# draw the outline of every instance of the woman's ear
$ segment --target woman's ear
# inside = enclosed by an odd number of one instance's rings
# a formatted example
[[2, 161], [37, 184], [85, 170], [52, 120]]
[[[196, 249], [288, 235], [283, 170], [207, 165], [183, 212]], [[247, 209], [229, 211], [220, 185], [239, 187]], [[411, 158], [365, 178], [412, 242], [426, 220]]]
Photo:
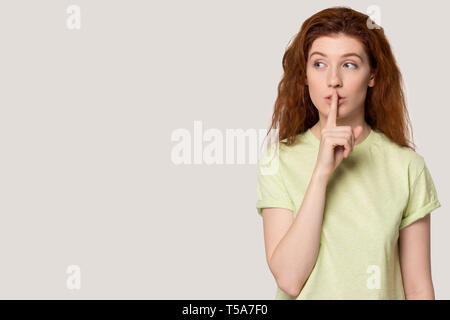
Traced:
[[368, 84], [369, 87], [373, 87], [375, 84], [375, 77], [374, 73], [371, 73]]

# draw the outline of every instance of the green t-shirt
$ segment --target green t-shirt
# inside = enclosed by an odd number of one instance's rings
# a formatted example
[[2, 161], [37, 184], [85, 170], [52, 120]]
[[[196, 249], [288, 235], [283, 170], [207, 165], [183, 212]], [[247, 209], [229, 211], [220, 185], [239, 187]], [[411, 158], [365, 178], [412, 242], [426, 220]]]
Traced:
[[[422, 218], [440, 205], [432, 178], [422, 156], [410, 149], [396, 144], [380, 131], [371, 130], [370, 135], [359, 144], [354, 146], [354, 150], [332, 173], [328, 182], [318, 257], [311, 273], [297, 297], [289, 295], [277, 287], [275, 300], [326, 299], [405, 299], [401, 273], [398, 249], [399, 230]], [[294, 144], [289, 146], [279, 143], [277, 155], [268, 151], [258, 160], [257, 191], [257, 211], [262, 217], [262, 208], [269, 207], [287, 208], [297, 215], [316, 163], [320, 142], [309, 128], [306, 132], [297, 135]], [[266, 160], [269, 154], [275, 155], [270, 162]]]

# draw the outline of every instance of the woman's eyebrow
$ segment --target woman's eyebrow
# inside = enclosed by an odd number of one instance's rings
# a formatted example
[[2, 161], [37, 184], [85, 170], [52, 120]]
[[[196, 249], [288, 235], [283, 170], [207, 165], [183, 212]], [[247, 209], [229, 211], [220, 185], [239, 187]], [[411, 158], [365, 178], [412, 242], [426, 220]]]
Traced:
[[[355, 56], [359, 58], [362, 61], [364, 61], [362, 57], [359, 55], [355, 53], [345, 53], [347, 54], [343, 54], [341, 57]], [[322, 56], [327, 57], [326, 55], [320, 52], [316, 51], [312, 53], [311, 52], [310, 59], [312, 55], [317, 54]]]

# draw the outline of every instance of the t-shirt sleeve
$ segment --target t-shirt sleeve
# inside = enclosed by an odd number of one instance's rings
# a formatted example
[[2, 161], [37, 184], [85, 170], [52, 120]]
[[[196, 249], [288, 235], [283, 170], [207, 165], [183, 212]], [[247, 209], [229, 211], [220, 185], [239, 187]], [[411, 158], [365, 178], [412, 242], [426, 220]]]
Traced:
[[399, 230], [424, 217], [435, 209], [441, 206], [440, 202], [439, 202], [435, 186], [430, 173], [422, 157], [419, 157], [420, 160], [417, 168], [419, 168], [419, 173], [414, 179], [410, 179], [409, 186], [409, 197], [406, 209], [405, 208], [399, 228]]
[[258, 214], [262, 217], [262, 209], [270, 207], [283, 208], [290, 210], [294, 213], [294, 205], [288, 193], [282, 177], [278, 154], [269, 159], [267, 155], [258, 160], [257, 169], [257, 184], [256, 188], [257, 194], [257, 199], [256, 206]]

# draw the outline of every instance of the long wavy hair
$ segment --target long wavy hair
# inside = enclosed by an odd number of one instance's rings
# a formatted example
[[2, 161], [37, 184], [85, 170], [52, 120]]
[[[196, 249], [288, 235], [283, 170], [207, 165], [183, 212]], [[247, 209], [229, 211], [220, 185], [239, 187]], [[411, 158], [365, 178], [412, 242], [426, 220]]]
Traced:
[[397, 144], [415, 150], [415, 143], [408, 139], [412, 129], [406, 105], [406, 100], [403, 89], [403, 80], [390, 46], [382, 28], [364, 14], [347, 7], [338, 6], [322, 10], [304, 21], [300, 30], [285, 51], [282, 61], [284, 73], [278, 87], [278, 94], [275, 104], [270, 127], [267, 133], [276, 128], [278, 134], [277, 140], [289, 146], [295, 141], [296, 135], [304, 132], [313, 126], [319, 119], [319, 114], [312, 102], [305, 82], [306, 78], [306, 67], [308, 53], [314, 40], [322, 36], [336, 35], [342, 33], [355, 38], [361, 42], [370, 59], [371, 69], [375, 76], [375, 87], [368, 87], [365, 102], [365, 120], [373, 130], [380, 131]]

